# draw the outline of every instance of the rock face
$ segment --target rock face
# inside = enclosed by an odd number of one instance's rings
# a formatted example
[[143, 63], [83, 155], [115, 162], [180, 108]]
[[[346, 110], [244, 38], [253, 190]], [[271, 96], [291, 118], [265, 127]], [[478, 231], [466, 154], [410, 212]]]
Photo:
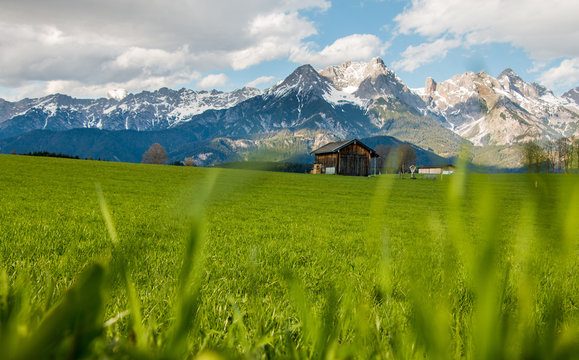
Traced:
[[[113, 159], [135, 159], [153, 142], [158, 142], [177, 156], [194, 156], [205, 165], [222, 159], [216, 148], [242, 152], [244, 148], [277, 147], [284, 149], [300, 147], [304, 153], [327, 142], [345, 138], [395, 134], [400, 139], [414, 142], [426, 148], [440, 148], [439, 143], [460, 142], [459, 137], [443, 127], [439, 121], [421, 115], [420, 111], [427, 111], [424, 101], [405, 86], [395, 74], [385, 66], [381, 59], [375, 59], [368, 63], [348, 63], [320, 72], [308, 65], [301, 66], [281, 82], [262, 93], [252, 89], [243, 89], [231, 93], [160, 90], [152, 93], [130, 94], [120, 101], [112, 99], [79, 100], [66, 97], [57, 102], [49, 97], [39, 100], [26, 110], [23, 118], [11, 117], [0, 126], [29, 123], [27, 128], [18, 127], [22, 133], [35, 129], [63, 131], [72, 128], [89, 128], [73, 130], [76, 142], [86, 142], [82, 152], [59, 142], [67, 136], [36, 133], [30, 136], [8, 139], [0, 147], [1, 151], [27, 152], [39, 149]], [[433, 144], [427, 134], [439, 134]], [[120, 156], [123, 150], [133, 154], [131, 158]], [[6, 126], [0, 132], [4, 135], [9, 134], [10, 127]], [[104, 153], [99, 143], [108, 144]], [[58, 117], [72, 120], [55, 122]], [[30, 116], [32, 111], [38, 111], [37, 117]], [[74, 116], [64, 116], [74, 110]], [[101, 131], [106, 129], [119, 130], [112, 132]], [[407, 130], [411, 123], [412, 131]]]
[[506, 69], [496, 79], [483, 72], [477, 74], [470, 72], [455, 76], [448, 80], [437, 84], [432, 79], [427, 81], [422, 97], [429, 109], [445, 118], [450, 129], [477, 145], [507, 145], [540, 138], [555, 139], [559, 137], [577, 134], [579, 119], [577, 105], [568, 99], [556, 97], [552, 92], [540, 85], [524, 82], [512, 69]]
[[547, 94], [554, 95], [544, 87], [540, 85], [535, 83], [531, 84], [527, 83], [520, 78], [512, 69], [505, 69], [497, 78], [498, 82], [503, 86], [504, 90], [512, 94], [517, 93], [524, 97], [527, 97], [533, 99], [538, 99], [543, 96]]
[[426, 79], [425, 86], [425, 94], [431, 97], [435, 94], [434, 93], [436, 90], [437, 83], [435, 82], [433, 78], [429, 77]]
[[[427, 77], [424, 90], [410, 90], [379, 57], [366, 62], [347, 62], [318, 71], [309, 65], [300, 66], [284, 80], [264, 91], [248, 88], [227, 92], [160, 89], [156, 91], [127, 94], [122, 91], [112, 91], [108, 99], [76, 99], [59, 94], [16, 102], [0, 101], [0, 152], [24, 152], [42, 150], [113, 159], [137, 159], [155, 141], [172, 150], [173, 156], [195, 156], [200, 163], [210, 164], [232, 154], [262, 147], [299, 150], [304, 153], [327, 142], [351, 137], [393, 136], [446, 156], [454, 155], [460, 142], [466, 139], [477, 145], [509, 145], [533, 139], [555, 139], [561, 136], [579, 134], [579, 88], [571, 90], [560, 98], [542, 86], [525, 82], [514, 71], [507, 69], [496, 78], [484, 73], [466, 72], [439, 83]], [[130, 152], [132, 157], [120, 156], [123, 151]], [[77, 142], [67, 141], [73, 134]], [[83, 140], [83, 153], [78, 150]]]
[[94, 128], [106, 130], [135, 130], [144, 131], [165, 129], [190, 120], [193, 116], [209, 110], [229, 108], [239, 103], [262, 93], [259, 89], [243, 88], [229, 93], [217, 91], [197, 91], [182, 89], [177, 91], [165, 88], [152, 92], [145, 91], [135, 95], [131, 94], [126, 95], [121, 91], [111, 92], [109, 98], [91, 99], [75, 99], [69, 96], [58, 94], [36, 99], [27, 99], [17, 102], [7, 102], [0, 99], [0, 138], [5, 138], [25, 133], [32, 130], [42, 129], [62, 131], [77, 128]]
[[295, 91], [302, 96], [308, 96], [312, 95], [321, 97], [331, 89], [332, 85], [328, 80], [324, 78], [310, 65], [304, 65], [299, 67], [282, 82], [279, 84], [275, 85], [266, 92], [266, 96], [274, 96], [279, 97], [283, 96], [290, 91]]
[[577, 105], [579, 106], [579, 87], [574, 88], [566, 92], [562, 95], [563, 98], [571, 102], [573, 102]]
[[332, 82], [335, 88], [339, 90], [344, 90], [351, 93], [357, 90], [362, 82], [367, 79], [375, 79], [381, 75], [386, 75], [393, 72], [385, 66], [381, 58], [374, 58], [367, 63], [361, 62], [353, 62], [349, 61], [337, 66], [330, 66], [320, 71], [320, 74]]

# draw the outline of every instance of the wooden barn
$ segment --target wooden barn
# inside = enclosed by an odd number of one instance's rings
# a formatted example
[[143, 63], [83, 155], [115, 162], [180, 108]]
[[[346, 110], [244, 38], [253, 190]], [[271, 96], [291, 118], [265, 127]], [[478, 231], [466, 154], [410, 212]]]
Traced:
[[376, 168], [376, 159], [378, 155], [374, 150], [356, 139], [337, 142], [333, 142], [325, 145], [310, 153], [315, 155], [315, 161], [313, 173], [335, 174], [353, 176], [370, 176]]

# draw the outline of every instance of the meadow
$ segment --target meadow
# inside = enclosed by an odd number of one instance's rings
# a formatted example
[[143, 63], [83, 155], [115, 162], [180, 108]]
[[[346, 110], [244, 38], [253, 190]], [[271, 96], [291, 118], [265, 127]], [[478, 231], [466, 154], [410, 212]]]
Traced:
[[389, 175], [361, 178], [223, 169], [181, 167], [0, 155], [0, 359], [54, 358], [227, 359], [267, 359], [271, 358], [328, 359], [354, 358], [415, 359], [579, 358], [579, 179], [578, 175], [455, 174], [442, 180], [402, 179]]

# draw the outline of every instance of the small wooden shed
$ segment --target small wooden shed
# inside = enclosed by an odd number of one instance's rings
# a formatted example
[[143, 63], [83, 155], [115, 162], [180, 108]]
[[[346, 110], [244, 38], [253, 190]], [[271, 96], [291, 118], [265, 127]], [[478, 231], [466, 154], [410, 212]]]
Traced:
[[335, 174], [353, 176], [369, 176], [376, 167], [376, 159], [379, 155], [371, 148], [356, 139], [329, 143], [309, 153], [315, 155], [314, 173]]
[[447, 175], [452, 174], [455, 170], [455, 166], [451, 164], [447, 164], [449, 165], [439, 166], [420, 166], [418, 170], [419, 175], [420, 174], [435, 175]]

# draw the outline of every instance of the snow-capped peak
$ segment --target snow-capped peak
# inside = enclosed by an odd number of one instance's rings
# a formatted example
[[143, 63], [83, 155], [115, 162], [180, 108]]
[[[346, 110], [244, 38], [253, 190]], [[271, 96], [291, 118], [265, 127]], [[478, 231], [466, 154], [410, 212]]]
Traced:
[[377, 76], [391, 73], [391, 70], [387, 68], [381, 58], [377, 57], [367, 62], [357, 62], [347, 61], [340, 65], [334, 66], [330, 66], [320, 71], [320, 74], [331, 81], [337, 89], [341, 90], [348, 89], [348, 92], [353, 92], [362, 82], [364, 80], [368, 78], [376, 78]]
[[506, 69], [501, 72], [501, 74], [496, 78], [499, 80], [503, 78], [508, 78], [512, 80], [521, 80], [521, 78], [510, 68], [506, 68]]
[[574, 104], [579, 105], [579, 87], [574, 88], [566, 92], [562, 95], [562, 97], [570, 101], [576, 103]]
[[507, 92], [516, 92], [522, 95], [522, 96], [534, 99], [538, 99], [542, 97], [551, 98], [553, 94], [549, 90], [542, 86], [536, 83], [527, 83], [511, 69], [509, 68], [503, 71], [497, 78], [497, 80], [503, 87]]
[[503, 145], [526, 141], [540, 134], [550, 138], [571, 135], [575, 132], [577, 117], [574, 113], [565, 107], [573, 105], [570, 100], [555, 96], [551, 91], [536, 83], [527, 83], [511, 69], [506, 69], [496, 79], [485, 73], [475, 74], [469, 71], [437, 84], [433, 79], [427, 79], [424, 92], [420, 93], [423, 99], [428, 102], [429, 108], [443, 116], [455, 133], [471, 141], [476, 145], [493, 144]]
[[281, 97], [291, 91], [295, 91], [300, 94], [305, 95], [303, 94], [315, 93], [321, 96], [322, 94], [330, 91], [331, 85], [328, 80], [324, 78], [310, 65], [303, 65], [299, 67], [281, 82], [275, 85], [266, 91], [266, 96], [272, 96]]

